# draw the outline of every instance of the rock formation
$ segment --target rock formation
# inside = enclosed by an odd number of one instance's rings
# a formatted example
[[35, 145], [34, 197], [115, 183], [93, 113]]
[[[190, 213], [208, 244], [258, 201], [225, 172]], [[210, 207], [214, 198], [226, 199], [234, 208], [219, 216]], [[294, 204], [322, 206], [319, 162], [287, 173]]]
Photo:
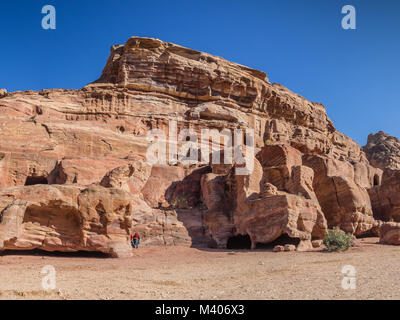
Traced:
[[[381, 179], [376, 181], [374, 186], [368, 190], [375, 218], [384, 221], [389, 221], [400, 222], [400, 143], [398, 139], [381, 131], [376, 134], [369, 134], [367, 144], [364, 148], [370, 162], [375, 166], [381, 168], [383, 172]], [[390, 244], [400, 244], [393, 240], [392, 234], [396, 234], [396, 223], [386, 223], [381, 225], [379, 230], [381, 241]]]
[[371, 164], [372, 165], [379, 168], [384, 169], [388, 168], [393, 169], [400, 169], [400, 141], [395, 137], [391, 136], [387, 134], [382, 131], [377, 132], [379, 133], [369, 135], [367, 141], [367, 145], [363, 147], [363, 151], [364, 150]]
[[400, 245], [400, 225], [399, 223], [391, 222], [386, 222], [381, 225], [379, 229], [380, 242], [387, 244], [396, 245]]
[[76, 251], [80, 250], [97, 251], [120, 256], [130, 256], [130, 245], [125, 241], [132, 224], [132, 201], [129, 193], [117, 188], [106, 188], [93, 186], [86, 188], [70, 185], [33, 185], [24, 187], [15, 187], [1, 191], [1, 204], [4, 208], [1, 213], [0, 236], [0, 246], [4, 249], [41, 249], [49, 251]]
[[[136, 230], [142, 235], [142, 245], [181, 245], [226, 247], [237, 236], [248, 237], [251, 247], [284, 239], [295, 240], [298, 251], [312, 248], [312, 241], [322, 238], [327, 228], [338, 227], [357, 236], [379, 233], [380, 220], [397, 220], [399, 216], [397, 201], [396, 159], [382, 161], [381, 150], [393, 152], [393, 147], [372, 137], [364, 150], [355, 142], [335, 129], [322, 104], [311, 102], [278, 84], [271, 83], [265, 73], [204, 53], [155, 39], [132, 37], [123, 45], [114, 46], [100, 79], [78, 90], [54, 89], [50, 90], [17, 92], [0, 91], [1, 124], [0, 129], [0, 249], [35, 249], [70, 251], [84, 250], [105, 252], [115, 256], [129, 255], [129, 234]], [[203, 128], [231, 133], [249, 128], [253, 129], [255, 150], [254, 169], [248, 176], [235, 174], [244, 165], [235, 160], [232, 164], [184, 163], [177, 161], [149, 163], [146, 155], [153, 141], [147, 136], [150, 130], [156, 130], [179, 149], [188, 139], [180, 134], [185, 128], [201, 137]], [[210, 154], [199, 154], [204, 159], [219, 155], [222, 142], [217, 139], [209, 145]], [[170, 130], [176, 124], [177, 134]], [[174, 149], [169, 145], [168, 154]]]

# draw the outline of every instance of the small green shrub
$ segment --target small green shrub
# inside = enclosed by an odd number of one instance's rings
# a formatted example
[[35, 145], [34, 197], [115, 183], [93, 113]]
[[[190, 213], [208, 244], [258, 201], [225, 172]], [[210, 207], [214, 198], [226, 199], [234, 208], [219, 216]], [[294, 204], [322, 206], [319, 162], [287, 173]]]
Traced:
[[324, 237], [323, 242], [326, 247], [327, 247], [328, 251], [345, 251], [349, 249], [352, 245], [353, 244], [352, 235], [348, 233], [348, 234], [345, 233], [338, 228], [336, 228], [332, 230], [328, 230]]
[[272, 145], [273, 143], [270, 139], [266, 139], [264, 143], [266, 144], [264, 145]]
[[178, 196], [173, 200], [172, 205], [174, 208], [181, 209], [189, 209], [188, 200], [186, 196]]

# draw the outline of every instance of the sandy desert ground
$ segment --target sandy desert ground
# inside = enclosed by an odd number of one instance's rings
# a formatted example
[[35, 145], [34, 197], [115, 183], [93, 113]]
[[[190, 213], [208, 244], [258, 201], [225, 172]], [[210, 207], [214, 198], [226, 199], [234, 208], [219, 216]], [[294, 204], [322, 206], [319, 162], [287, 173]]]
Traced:
[[[266, 250], [247, 251], [243, 250], [204, 250], [182, 247], [162, 247], [142, 248], [135, 250], [133, 258], [115, 259], [96, 256], [70, 256], [66, 254], [58, 255], [41, 252], [31, 253], [3, 253], [0, 257], [0, 299], [400, 299], [400, 247], [380, 245], [377, 238], [366, 238], [361, 241], [361, 246], [352, 248], [348, 252], [330, 253], [318, 250], [310, 252], [290, 252], [276, 253]], [[47, 291], [42, 288], [42, 268], [46, 265], [53, 265], [56, 271], [56, 289]], [[353, 265], [356, 271], [356, 289], [343, 290], [342, 285], [342, 268], [346, 265]]]

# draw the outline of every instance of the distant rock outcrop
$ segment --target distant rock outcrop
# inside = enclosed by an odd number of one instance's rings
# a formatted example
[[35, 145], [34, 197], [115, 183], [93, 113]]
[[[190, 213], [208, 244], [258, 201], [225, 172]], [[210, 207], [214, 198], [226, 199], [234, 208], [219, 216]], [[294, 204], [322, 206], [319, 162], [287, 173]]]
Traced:
[[398, 138], [391, 136], [387, 134], [380, 130], [377, 134], [370, 134], [368, 137], [367, 144], [363, 148], [371, 164], [372, 165], [378, 168], [385, 169], [385, 168], [396, 169], [400, 169], [400, 142]]

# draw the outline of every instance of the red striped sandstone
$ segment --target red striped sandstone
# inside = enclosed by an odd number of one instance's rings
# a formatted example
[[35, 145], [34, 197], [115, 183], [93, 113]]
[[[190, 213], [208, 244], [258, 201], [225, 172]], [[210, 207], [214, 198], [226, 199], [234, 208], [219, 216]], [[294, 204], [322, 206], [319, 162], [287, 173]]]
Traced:
[[[160, 244], [205, 245], [213, 242], [219, 246], [225, 246], [229, 238], [238, 234], [248, 234], [253, 244], [271, 242], [284, 235], [306, 241], [320, 239], [327, 227], [339, 226], [346, 231], [361, 235], [377, 231], [373, 209], [381, 204], [371, 206], [368, 189], [381, 180], [382, 171], [371, 166], [361, 147], [349, 138], [335, 129], [322, 104], [311, 102], [278, 84], [271, 83], [265, 73], [227, 61], [221, 58], [155, 39], [132, 37], [126, 44], [112, 47], [111, 54], [100, 79], [79, 90], [56, 89], [52, 90], [0, 93], [0, 203], [4, 218], [1, 224], [0, 242], [3, 249], [39, 247], [46, 250], [97, 250], [111, 252], [110, 241], [117, 241], [115, 247], [125, 248], [129, 232], [137, 229], [142, 235], [142, 245]], [[232, 166], [216, 168], [178, 165], [151, 166], [145, 163], [147, 146], [146, 133], [153, 128], [167, 131], [170, 120], [177, 121], [178, 130], [189, 128], [199, 133], [201, 129], [255, 129], [255, 145], [260, 151], [254, 173], [247, 177], [232, 175]], [[111, 206], [104, 209], [107, 218], [96, 231], [86, 224], [92, 219], [101, 220], [100, 213], [95, 213], [100, 200], [114, 192], [131, 204], [131, 221], [119, 225], [115, 222], [122, 217]], [[79, 200], [91, 187], [96, 191], [83, 207]], [[73, 212], [81, 224], [72, 226], [67, 213]], [[8, 226], [7, 221], [17, 221], [20, 232]], [[47, 221], [54, 216], [57, 222], [54, 229]], [[88, 231], [87, 237], [70, 235]], [[34, 189], [40, 198], [32, 195]], [[36, 185], [48, 183], [52, 186]]]

